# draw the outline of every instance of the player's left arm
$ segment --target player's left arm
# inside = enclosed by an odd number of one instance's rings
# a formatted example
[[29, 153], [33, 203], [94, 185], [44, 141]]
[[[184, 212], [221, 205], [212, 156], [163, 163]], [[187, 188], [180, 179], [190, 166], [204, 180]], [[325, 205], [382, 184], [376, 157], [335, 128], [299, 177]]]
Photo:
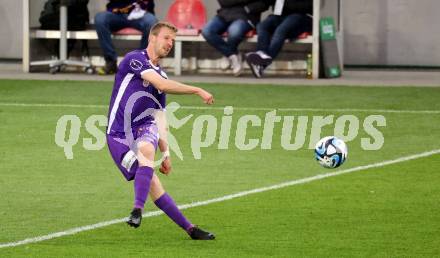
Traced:
[[170, 154], [167, 135], [168, 135], [168, 125], [167, 123], [165, 110], [159, 110], [155, 112], [155, 119], [157, 122], [159, 134], [159, 140], [158, 145], [163, 157], [163, 160], [159, 169], [160, 172], [166, 175], [168, 175], [171, 171], [171, 165]]

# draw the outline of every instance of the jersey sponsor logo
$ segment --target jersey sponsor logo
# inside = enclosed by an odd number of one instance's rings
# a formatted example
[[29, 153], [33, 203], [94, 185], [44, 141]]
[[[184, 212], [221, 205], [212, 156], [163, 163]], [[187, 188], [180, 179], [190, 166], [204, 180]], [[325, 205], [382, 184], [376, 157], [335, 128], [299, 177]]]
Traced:
[[143, 66], [142, 62], [138, 60], [134, 59], [131, 59], [129, 64], [132, 69], [136, 71], [141, 70]]

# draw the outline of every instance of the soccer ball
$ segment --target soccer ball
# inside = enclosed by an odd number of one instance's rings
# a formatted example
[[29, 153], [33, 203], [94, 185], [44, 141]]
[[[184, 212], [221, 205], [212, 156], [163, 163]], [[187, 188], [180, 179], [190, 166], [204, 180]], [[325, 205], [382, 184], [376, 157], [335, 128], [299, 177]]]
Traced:
[[336, 168], [343, 164], [347, 157], [347, 147], [345, 143], [340, 139], [334, 136], [327, 136], [318, 141], [315, 147], [315, 157], [319, 164], [326, 168]]

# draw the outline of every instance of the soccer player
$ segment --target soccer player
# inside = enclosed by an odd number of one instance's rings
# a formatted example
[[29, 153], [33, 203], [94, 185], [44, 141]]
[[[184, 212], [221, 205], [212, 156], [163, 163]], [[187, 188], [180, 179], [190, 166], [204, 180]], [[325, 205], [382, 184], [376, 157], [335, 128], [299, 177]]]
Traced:
[[167, 176], [171, 171], [171, 163], [166, 134], [167, 130], [165, 115], [165, 103], [166, 93], [181, 94], [195, 94], [202, 98], [203, 102], [209, 105], [214, 103], [213, 96], [208, 92], [200, 88], [187, 85], [168, 79], [166, 74], [159, 65], [160, 59], [166, 56], [172, 48], [177, 30], [175, 26], [166, 22], [158, 22], [150, 30], [148, 45], [146, 49], [129, 52], [122, 61], [115, 76], [115, 80], [108, 113], [107, 142], [112, 158], [127, 181], [134, 180], [134, 205], [127, 223], [131, 226], [136, 228], [140, 226], [142, 218], [142, 212], [149, 193], [155, 205], [159, 208], [179, 226], [186, 231], [191, 238], [197, 240], [211, 240], [215, 238], [213, 234], [205, 231], [192, 224], [180, 211], [173, 200], [165, 191], [158, 177], [154, 173], [155, 152], [158, 147], [162, 153], [162, 161], [159, 171]]

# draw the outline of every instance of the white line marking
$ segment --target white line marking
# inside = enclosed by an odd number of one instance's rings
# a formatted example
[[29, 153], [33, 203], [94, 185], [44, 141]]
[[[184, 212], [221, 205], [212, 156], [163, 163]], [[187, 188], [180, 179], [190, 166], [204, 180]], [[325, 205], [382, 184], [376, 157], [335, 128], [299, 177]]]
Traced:
[[[440, 153], [440, 149], [430, 151], [421, 153], [382, 162], [352, 168], [324, 174], [320, 174], [315, 176], [289, 181], [283, 183], [236, 193], [208, 200], [179, 205], [178, 207], [182, 210], [195, 207], [207, 205], [213, 203], [220, 202], [237, 198], [252, 194], [273, 190], [295, 185], [302, 184], [331, 177], [369, 169], [372, 168], [376, 168], [402, 162], [430, 156]], [[120, 218], [122, 219], [117, 219], [71, 229], [46, 235], [26, 239], [14, 242], [4, 243], [0, 244], [0, 248], [13, 247], [33, 243], [44, 241], [69, 235], [73, 235], [80, 232], [91, 230], [119, 223], [125, 222], [128, 218]], [[153, 211], [143, 214], [143, 217], [151, 217], [163, 214], [163, 211]]]
[[[307, 108], [279, 108], [257, 107], [234, 107], [233, 106], [234, 110], [251, 111], [270, 111], [274, 110], [283, 111], [300, 111], [323, 112], [356, 112], [379, 113], [396, 113], [419, 114], [440, 114], [440, 110], [404, 110], [382, 109], [341, 109]], [[107, 109], [108, 105], [69, 104], [31, 103], [12, 103], [0, 102], [0, 106], [30, 107], [56, 107], [79, 108], [103, 108]], [[193, 106], [181, 106], [180, 109], [199, 110], [223, 110], [225, 107], [215, 107]]]

